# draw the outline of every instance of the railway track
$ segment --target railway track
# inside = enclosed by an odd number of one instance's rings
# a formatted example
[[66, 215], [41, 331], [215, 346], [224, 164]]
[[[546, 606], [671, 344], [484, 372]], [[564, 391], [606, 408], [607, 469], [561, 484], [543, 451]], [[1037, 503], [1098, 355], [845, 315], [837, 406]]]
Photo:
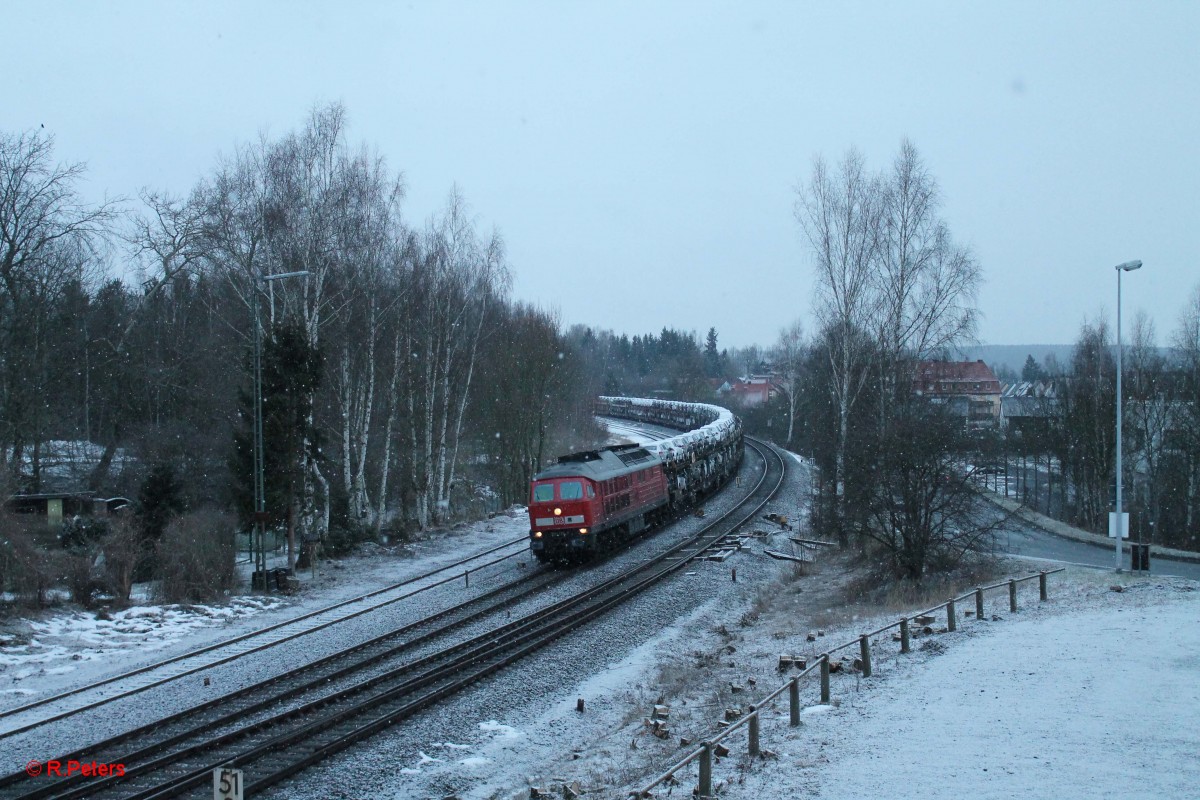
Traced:
[[[781, 486], [786, 464], [771, 447], [747, 439], [747, 445], [765, 460], [758, 482], [734, 509], [704, 526], [699, 532], [640, 565], [577, 594], [478, 635], [399, 663], [375, 661], [381, 667], [352, 681], [330, 681], [309, 671], [300, 681], [304, 688], [288, 685], [285, 697], [271, 708], [256, 702], [247, 707], [213, 701], [214, 718], [197, 718], [186, 730], [136, 750], [126, 736], [121, 747], [110, 741], [89, 749], [88, 760], [125, 763], [125, 778], [89, 778], [37, 786], [14, 775], [0, 783], [4, 797], [83, 797], [160, 798], [207, 794], [213, 768], [234, 765], [245, 772], [247, 795], [257, 793], [306, 767], [420, 711], [554, 641], [676, 571], [756, 515]], [[153, 738], [155, 729], [141, 732]]]
[[526, 552], [529, 540], [521, 537], [402, 581], [221, 642], [196, 649], [34, 701], [0, 711], [0, 743], [6, 738], [162, 685], [196, 673], [316, 632], [345, 621], [378, 610], [452, 581], [462, 580], [464, 571], [482, 569]]

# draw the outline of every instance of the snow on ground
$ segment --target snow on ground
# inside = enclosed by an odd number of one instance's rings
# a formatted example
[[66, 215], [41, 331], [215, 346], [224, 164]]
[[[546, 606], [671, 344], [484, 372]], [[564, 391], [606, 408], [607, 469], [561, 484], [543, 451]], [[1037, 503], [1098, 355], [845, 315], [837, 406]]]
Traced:
[[[834, 798], [868, 798], [919, 794], [928, 799], [1052, 797], [1064, 800], [1100, 798], [1196, 798], [1200, 781], [1200, 727], [1195, 720], [1200, 704], [1200, 583], [1178, 579], [1136, 579], [1098, 571], [1072, 570], [1066, 578], [1052, 576], [1050, 602], [999, 621], [968, 622], [965, 631], [932, 639], [946, 648], [918, 651], [914, 658], [894, 659], [821, 717], [805, 717], [800, 729], [789, 729], [784, 718], [763, 726], [763, 745], [779, 755], [749, 767], [741, 754], [716, 769], [717, 778], [728, 782], [720, 796], [730, 799], [807, 796]], [[735, 735], [731, 747], [745, 749], [745, 735]], [[1124, 592], [1112, 592], [1109, 585], [1123, 585]]]
[[[70, 605], [0, 621], [0, 709], [12, 706], [265, 627], [406, 579], [526, 534], [529, 524], [524, 507], [515, 507], [492, 518], [456, 526], [450, 531], [434, 531], [422, 540], [390, 548], [367, 545], [355, 556], [321, 561], [316, 579], [306, 570], [300, 574], [304, 589], [297, 596], [235, 595], [225, 605], [160, 605], [146, 602], [117, 612], [87, 612]], [[134, 596], [147, 597], [145, 590]]]
[[[1200, 584], [1180, 579], [1142, 578], [1074, 567], [1050, 578], [1050, 602], [1035, 604], [1036, 590], [1026, 583], [1019, 614], [1008, 614], [1004, 595], [988, 600], [997, 621], [960, 620], [960, 632], [917, 639], [912, 654], [901, 657], [885, 636], [875, 649], [875, 675], [866, 680], [849, 671], [833, 676], [834, 706], [819, 706], [815, 680], [805, 688], [801, 728], [788, 727], [786, 697], [764, 713], [762, 745], [777, 755], [749, 761], [742, 731], [728, 741], [733, 753], [714, 766], [721, 797], [731, 800], [809, 796], [844, 798], [926, 795], [933, 799], [969, 797], [1195, 797], [1200, 781], [1200, 728], [1193, 719], [1200, 704]], [[465, 800], [529, 797], [528, 786], [580, 782], [590, 798], [620, 798], [685, 754], [678, 737], [712, 737], [725, 707], [748, 704], [783, 681], [775, 667], [779, 652], [812, 656], [912, 610], [839, 606], [848, 572], [842, 559], [825, 558], [805, 577], [794, 577], [754, 546], [723, 565], [699, 564], [648, 596], [602, 619], [589, 633], [569, 638], [443, 706], [310, 771], [271, 796], [287, 796], [437, 798], [453, 793]], [[218, 609], [133, 608], [103, 625], [81, 612], [59, 612], [28, 620], [29, 642], [0, 649], [0, 688], [50, 689], [265, 625], [412, 575], [523, 534], [526, 519], [515, 511], [407, 548], [403, 559], [393, 551], [327, 563], [302, 596], [257, 612], [241, 597]], [[659, 699], [671, 706], [669, 738], [653, 738], [642, 719]], [[808, 485], [799, 477], [774, 509], [802, 520]], [[683, 770], [671, 797], [689, 797], [697, 776], [695, 764]], [[142, 655], [141, 647], [164, 632], [177, 637], [160, 652]], [[1045, 563], [1014, 562], [1014, 574], [1045, 567]], [[823, 627], [826, 637], [808, 644], [805, 633]], [[36, 647], [57, 655], [34, 664]], [[83, 654], [103, 651], [104, 658], [86, 662]], [[588, 703], [582, 715], [574, 709], [580, 696]], [[64, 666], [76, 666], [76, 674], [54, 674]], [[732, 695], [731, 681], [747, 687]], [[13, 680], [31, 667], [41, 671]], [[740, 582], [728, 581], [736, 565]]]
[[21, 642], [14, 637], [8, 645], [0, 646], [0, 694], [27, 696], [37, 694], [43, 687], [39, 678], [76, 672], [81, 663], [102, 662], [108, 667], [110, 654], [133, 650], [143, 656], [170, 648], [200, 628], [229, 625], [241, 619], [283, 606], [284, 602], [276, 597], [235, 597], [227, 605], [141, 605], [118, 611], [100, 614], [80, 611], [66, 611], [27, 621], [28, 641]]

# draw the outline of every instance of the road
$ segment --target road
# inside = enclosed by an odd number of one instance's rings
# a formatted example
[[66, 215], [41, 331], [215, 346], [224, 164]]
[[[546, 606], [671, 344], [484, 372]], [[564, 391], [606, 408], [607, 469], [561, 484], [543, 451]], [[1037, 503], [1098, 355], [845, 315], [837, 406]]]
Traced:
[[[1000, 552], [1016, 555], [1111, 569], [1114, 561], [1113, 545], [1101, 546], [1067, 539], [1052, 535], [1027, 523], [1019, 518], [1012, 517], [998, 533], [997, 545]], [[1151, 555], [1151, 575], [1176, 576], [1200, 580], [1200, 563], [1177, 561]], [[1123, 556], [1124, 565], [1128, 567], [1129, 557], [1127, 551]]]

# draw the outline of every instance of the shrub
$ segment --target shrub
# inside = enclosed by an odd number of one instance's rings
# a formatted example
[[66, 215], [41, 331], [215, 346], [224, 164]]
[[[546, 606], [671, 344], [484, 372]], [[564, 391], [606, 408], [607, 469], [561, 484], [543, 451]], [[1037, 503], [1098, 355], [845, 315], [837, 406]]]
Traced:
[[10, 514], [6, 519], [0, 521], [4, 529], [0, 537], [4, 551], [3, 558], [8, 584], [21, 603], [30, 607], [43, 608], [50, 604], [50, 591], [63, 576], [63, 552], [57, 548], [38, 541], [36, 529], [39, 525], [44, 526], [41, 520], [27, 521]]
[[175, 518], [168, 523], [157, 551], [159, 581], [158, 597], [167, 602], [204, 602], [219, 599], [236, 584], [235, 520], [231, 515], [209, 509], [202, 509]]
[[136, 569], [142, 554], [139, 532], [136, 522], [127, 517], [115, 517], [110, 523], [108, 535], [103, 542], [104, 568], [106, 584], [119, 604], [129, 603]]

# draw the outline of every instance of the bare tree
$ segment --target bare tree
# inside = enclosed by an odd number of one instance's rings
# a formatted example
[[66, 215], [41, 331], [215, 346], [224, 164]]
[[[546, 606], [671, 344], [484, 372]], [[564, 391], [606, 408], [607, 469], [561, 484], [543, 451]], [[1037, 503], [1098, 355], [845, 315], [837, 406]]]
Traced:
[[87, 271], [96, 265], [99, 246], [105, 242], [117, 213], [114, 201], [92, 206], [80, 201], [75, 186], [85, 173], [83, 164], [54, 164], [53, 138], [36, 133], [0, 134], [0, 437], [12, 468], [20, 474], [27, 446], [32, 450], [32, 478], [35, 488], [40, 478], [40, 449], [47, 424], [43, 399], [48, 384], [47, 316], [70, 280], [84, 282]]
[[[1136, 522], [1140, 538], [1161, 529], [1162, 515], [1164, 460], [1175, 402], [1175, 386], [1166, 373], [1166, 365], [1158, 350], [1154, 323], [1144, 311], [1139, 311], [1134, 320], [1131, 348], [1126, 358], [1125, 410], [1124, 417], [1130, 436], [1125, 440], [1129, 445], [1131, 473], [1134, 477], [1131, 498], [1142, 512]], [[1137, 480], [1138, 475], [1145, 475], [1145, 481]]]
[[876, 276], [881, 312], [878, 317], [880, 345], [886, 359], [895, 365], [911, 359], [921, 359], [951, 347], [974, 335], [978, 314], [975, 302], [981, 278], [980, 268], [968, 249], [956, 245], [939, 213], [940, 199], [937, 185], [914, 146], [907, 138], [882, 184], [881, 239], [879, 266]]
[[1194, 546], [1200, 527], [1200, 284], [1196, 284], [1188, 299], [1172, 339], [1174, 354], [1180, 372], [1179, 391], [1179, 402], [1173, 405], [1171, 411], [1172, 445], [1173, 456], [1182, 474], [1177, 482], [1184, 511], [1182, 518], [1183, 525], [1190, 536], [1189, 545]]
[[806, 350], [803, 328], [800, 321], [796, 321], [787, 327], [781, 330], [772, 354], [776, 372], [788, 406], [788, 425], [785, 444], [790, 446], [793, 437], [798, 405], [800, 384], [803, 376], [803, 368]]
[[[838, 433], [835, 463], [836, 515], [839, 527], [844, 517], [846, 448], [851, 412], [869, 375], [871, 352], [857, 345], [861, 340], [856, 331], [873, 329], [872, 320], [880, 305], [874, 287], [874, 269], [882, 246], [880, 193], [877, 179], [867, 174], [863, 156], [851, 149], [833, 175], [823, 160], [816, 159], [809, 184], [800, 189], [795, 214], [811, 246], [817, 277], [815, 300], [817, 318], [828, 333], [823, 339], [833, 378], [829, 387], [838, 415]], [[839, 536], [845, 538], [845, 530], [839, 530]]]
[[1066, 475], [1075, 492], [1075, 514], [1077, 522], [1098, 531], [1108, 504], [1108, 486], [1114, 474], [1115, 367], [1106, 320], [1100, 318], [1094, 323], [1084, 323], [1072, 357], [1071, 372], [1060, 395], [1060, 435], [1056, 438], [1060, 449], [1059, 456]]
[[961, 469], [961, 454], [966, 446], [962, 426], [942, 407], [912, 397], [894, 406], [882, 443], [863, 530], [867, 537], [884, 547], [896, 575], [918, 583], [928, 570], [953, 568], [969, 552], [989, 552], [994, 534], [1004, 519], [981, 505], [971, 485], [971, 475]]

